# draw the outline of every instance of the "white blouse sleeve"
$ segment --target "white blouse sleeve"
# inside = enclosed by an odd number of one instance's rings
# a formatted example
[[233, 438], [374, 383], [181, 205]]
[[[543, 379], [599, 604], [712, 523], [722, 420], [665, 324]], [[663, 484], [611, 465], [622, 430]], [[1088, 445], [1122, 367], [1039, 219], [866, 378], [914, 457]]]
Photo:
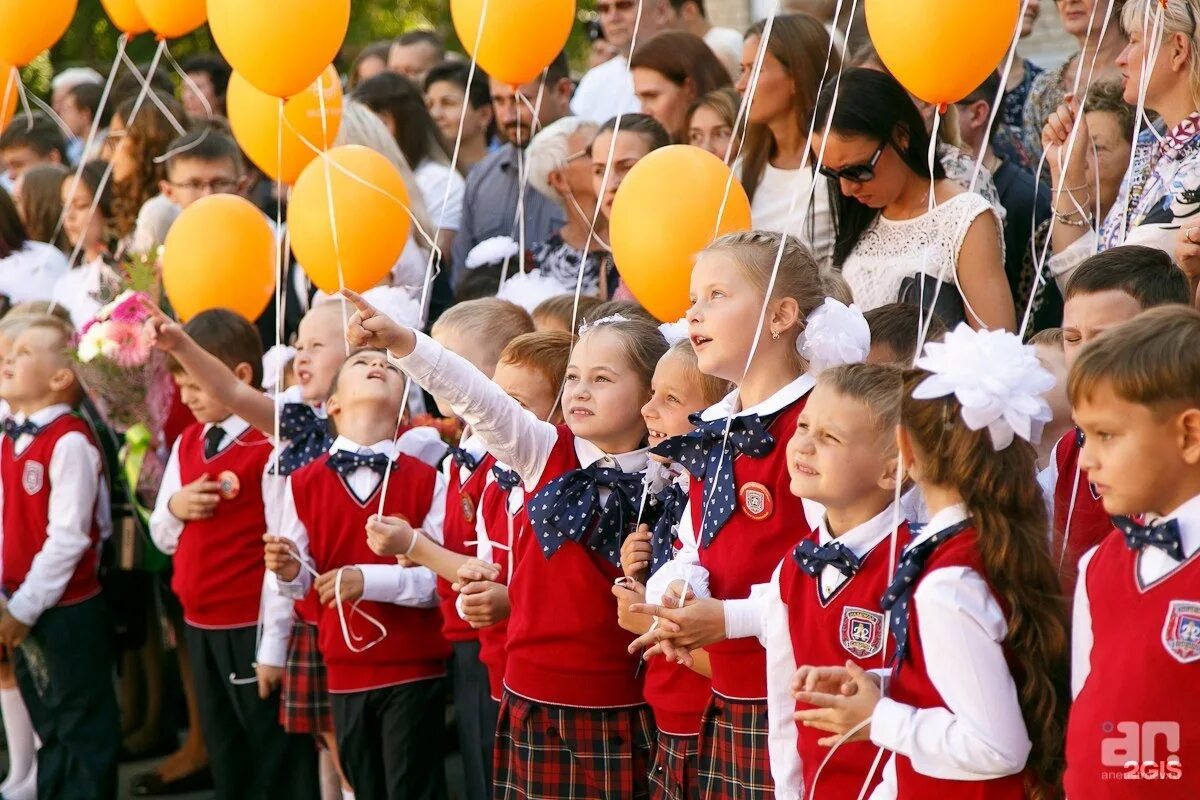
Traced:
[[791, 682], [798, 668], [788, 624], [788, 612], [780, 594], [781, 563], [776, 568], [763, 598], [763, 639], [766, 651], [768, 707], [768, 750], [776, 800], [800, 800], [804, 792], [802, 763], [797, 750], [798, 736], [797, 724], [793, 716], [796, 704], [791, 692]]
[[1094, 640], [1090, 607], [1090, 598], [1087, 592], [1087, 570], [1097, 548], [1093, 547], [1082, 556], [1079, 563], [1077, 580], [1072, 611], [1071, 648], [1071, 686], [1073, 699], [1078, 697], [1090, 673], [1090, 658]]
[[699, 546], [694, 533], [690, 505], [685, 507], [681, 520], [676, 530], [676, 534], [682, 546], [676, 550], [673, 558], [650, 577], [646, 586], [646, 602], [652, 604], [662, 604], [663, 597], [671, 583], [678, 580], [687, 580], [696, 598], [706, 598], [711, 596], [708, 583], [709, 572], [699, 564]]

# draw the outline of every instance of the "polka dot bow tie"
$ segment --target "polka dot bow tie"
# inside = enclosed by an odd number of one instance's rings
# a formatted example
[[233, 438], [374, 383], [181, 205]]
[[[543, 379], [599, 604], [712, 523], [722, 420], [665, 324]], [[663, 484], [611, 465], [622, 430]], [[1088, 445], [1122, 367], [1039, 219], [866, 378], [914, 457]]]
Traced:
[[822, 546], [809, 539], [803, 539], [793, 551], [793, 557], [800, 569], [812, 577], [817, 578], [826, 566], [833, 566], [847, 578], [853, 577], [861, 568], [861, 561], [850, 549], [840, 542], [834, 541], [827, 545]]
[[521, 482], [519, 477], [515, 470], [502, 468], [498, 465], [492, 465], [492, 473], [496, 482], [506, 494], [511, 493], [511, 491], [519, 486]]
[[469, 472], [473, 472], [476, 468], [478, 463], [475, 457], [465, 450], [459, 447], [452, 446], [447, 449], [448, 456], [451, 457], [456, 465], [461, 468], [466, 468]]
[[763, 421], [757, 414], [749, 414], [726, 419], [703, 421], [697, 414], [690, 417], [696, 428], [688, 434], [670, 439], [654, 448], [653, 453], [670, 458], [703, 483], [703, 496], [697, 499], [702, 502], [704, 511], [701, 529], [701, 546], [708, 547], [716, 534], [731, 517], [737, 502], [732, 463], [737, 454], [744, 454], [754, 458], [762, 458], [769, 454], [775, 446], [775, 440], [767, 431]]
[[288, 445], [279, 456], [279, 474], [286, 477], [314, 460], [329, 449], [333, 442], [326, 419], [320, 417], [312, 407], [301, 403], [288, 403], [283, 406], [280, 415], [280, 438], [289, 441]]
[[[917, 580], [921, 576], [930, 557], [940, 544], [970, 527], [970, 520], [965, 520], [931, 536], [906, 550], [900, 560], [896, 572], [881, 601], [881, 609], [886, 612], [891, 611], [890, 628], [895, 644], [895, 649], [890, 662], [898, 672], [907, 651], [907, 638], [909, 631], [909, 607]], [[910, 524], [910, 530], [915, 538], [921, 526]]]
[[10, 418], [4, 420], [3, 425], [4, 434], [15, 442], [22, 435], [26, 434], [36, 437], [40, 431], [40, 427], [28, 420], [18, 423]]
[[388, 455], [381, 453], [356, 453], [343, 450], [339, 450], [331, 455], [327, 462], [327, 466], [343, 477], [351, 476], [356, 470], [366, 467], [372, 470], [382, 477], [385, 473], [391, 460]]
[[[531, 524], [539, 539], [545, 558], [551, 558], [566, 540], [571, 540], [586, 545], [615, 566], [620, 566], [620, 548], [636, 513], [642, 486], [642, 474], [628, 473], [618, 469], [594, 466], [569, 472], [552, 481], [528, 502], [527, 509]], [[601, 504], [600, 488], [609, 488], [610, 493], [605, 503]]]
[[658, 518], [653, 526], [651, 536], [652, 558], [651, 575], [673, 558], [677, 527], [687, 506], [687, 492], [685, 488], [673, 481], [654, 496], [653, 502], [658, 512]]
[[1179, 522], [1173, 519], [1149, 525], [1143, 525], [1128, 517], [1113, 517], [1113, 522], [1124, 535], [1126, 543], [1130, 549], [1139, 551], [1146, 547], [1157, 547], [1176, 561], [1182, 562], [1184, 558]]

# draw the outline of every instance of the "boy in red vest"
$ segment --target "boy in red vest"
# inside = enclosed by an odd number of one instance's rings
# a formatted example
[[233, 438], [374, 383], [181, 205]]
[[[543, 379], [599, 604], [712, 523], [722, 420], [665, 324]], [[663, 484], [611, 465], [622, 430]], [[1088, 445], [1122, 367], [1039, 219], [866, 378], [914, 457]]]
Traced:
[[1081, 558], [1073, 612], [1072, 689], [1075, 696], [1067, 728], [1065, 789], [1069, 800], [1130, 800], [1147, 797], [1172, 800], [1200, 797], [1200, 697], [1195, 690], [1200, 664], [1200, 352], [1200, 313], [1182, 306], [1152, 310], [1102, 336], [1082, 351], [1072, 368], [1067, 386], [1077, 422], [1086, 436], [1079, 458], [1118, 528]]
[[376, 514], [404, 519], [440, 543], [446, 499], [444, 484], [436, 470], [398, 451], [394, 440], [405, 381], [383, 351], [361, 350], [350, 355], [338, 372], [326, 408], [338, 435], [328, 452], [290, 475], [278, 536], [266, 535], [266, 564], [278, 576], [281, 593], [300, 599], [315, 585], [322, 605], [318, 622], [319, 647], [326, 663], [334, 723], [342, 765], [359, 800], [444, 798], [445, 788], [442, 749], [444, 707], [442, 680], [449, 648], [442, 636], [434, 573], [423, 567], [401, 568], [393, 557], [377, 556], [368, 545], [365, 525]]
[[82, 396], [70, 359], [71, 326], [49, 315], [31, 320], [15, 340], [0, 372], [0, 394], [9, 402], [13, 415], [5, 421], [0, 454], [3, 549], [2, 587], [9, 600], [0, 617], [0, 643], [15, 661], [17, 680], [39, 738], [37, 796], [45, 798], [114, 798], [117, 786], [117, 757], [120, 735], [107, 616], [96, 573], [105, 487], [100, 451], [87, 424], [71, 411]]
[[[152, 538], [160, 550], [173, 556], [172, 589], [182, 605], [190, 661], [196, 687], [201, 724], [218, 798], [267, 798], [286, 788], [288, 798], [316, 797], [316, 753], [310, 738], [286, 734], [279, 722], [279, 692], [265, 691], [255, 674], [259, 667], [258, 623], [262, 615], [264, 636], [279, 627], [270, 620], [291, 618], [290, 601], [264, 589], [261, 540], [267, 527], [264, 502], [272, 496], [263, 490], [264, 471], [272, 452], [270, 440], [222, 404], [177, 364], [172, 367], [183, 401], [198, 421], [184, 430], [172, 448], [150, 524]], [[197, 345], [227, 366], [240, 381], [257, 390], [262, 378], [262, 349], [256, 328], [234, 312], [218, 308], [198, 314], [183, 329]]]
[[[1188, 282], [1184, 273], [1160, 250], [1142, 246], [1128, 245], [1109, 249], [1086, 260], [1071, 276], [1066, 285], [1063, 326], [1065, 355], [1069, 369], [1082, 347], [1110, 328], [1130, 320], [1146, 309], [1167, 304], [1189, 304]], [[1079, 466], [1079, 453], [1084, 437], [1076, 427], [1061, 438], [1055, 448], [1052, 461], [1038, 478], [1043, 490], [1052, 500], [1052, 555], [1068, 596], [1074, 587], [1078, 562], [1082, 554], [1097, 544], [1112, 528], [1112, 523], [1089, 476]]]

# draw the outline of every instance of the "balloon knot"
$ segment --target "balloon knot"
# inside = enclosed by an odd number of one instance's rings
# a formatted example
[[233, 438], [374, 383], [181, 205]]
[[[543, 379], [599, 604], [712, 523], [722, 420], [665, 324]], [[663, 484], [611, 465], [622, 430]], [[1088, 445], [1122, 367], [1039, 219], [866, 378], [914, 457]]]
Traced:
[[939, 115], [945, 115], [948, 108], [948, 104], [944, 102], [938, 104], [937, 109]]

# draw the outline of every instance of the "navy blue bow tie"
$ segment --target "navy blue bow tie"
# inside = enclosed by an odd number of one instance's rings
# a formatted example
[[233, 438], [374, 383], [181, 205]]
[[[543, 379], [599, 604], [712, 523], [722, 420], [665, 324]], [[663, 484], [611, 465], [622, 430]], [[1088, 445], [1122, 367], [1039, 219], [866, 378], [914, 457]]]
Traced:
[[14, 419], [10, 418], [3, 421], [4, 433], [15, 442], [21, 435], [26, 434], [36, 437], [40, 432], [40, 427], [27, 419], [23, 422], [17, 423]]
[[514, 489], [518, 487], [521, 483], [519, 475], [513, 469], [506, 469], [495, 463], [492, 467], [492, 473], [496, 482], [507, 495]]
[[327, 451], [333, 443], [327, 420], [319, 416], [312, 407], [301, 403], [288, 403], [283, 406], [280, 415], [280, 438], [289, 442], [278, 458], [278, 473], [286, 477], [311, 462]]
[[[565, 541], [570, 540], [585, 544], [615, 566], [620, 566], [620, 548], [636, 512], [642, 486], [642, 474], [628, 473], [618, 469], [593, 466], [569, 472], [552, 481], [527, 502], [530, 523], [537, 534], [546, 558], [553, 556]], [[602, 487], [611, 490], [607, 501], [601, 505], [599, 491]]]
[[715, 536], [732, 515], [737, 502], [732, 460], [740, 453], [755, 458], [762, 458], [769, 454], [775, 446], [775, 440], [767, 431], [763, 420], [756, 414], [748, 414], [727, 419], [704, 421], [696, 414], [690, 418], [697, 427], [687, 434], [669, 439], [653, 449], [653, 453], [669, 458], [689, 471], [692, 476], [703, 481], [704, 493], [695, 501], [703, 503], [703, 514], [700, 533], [700, 546], [708, 547]]
[[800, 569], [813, 578], [819, 577], [825, 566], [832, 566], [847, 578], [853, 577], [861, 567], [861, 560], [843, 543], [835, 541], [823, 546], [806, 537], [794, 548], [793, 557]]
[[1149, 525], [1143, 525], [1128, 517], [1118, 516], [1112, 518], [1115, 525], [1124, 535], [1126, 543], [1130, 549], [1139, 551], [1147, 547], [1157, 547], [1173, 559], [1182, 562], [1184, 558], [1179, 522], [1173, 519]]
[[460, 447], [450, 446], [447, 450], [448, 457], [451, 457], [456, 465], [461, 468], [465, 468], [470, 472], [472, 472], [478, 467], [478, 460], [468, 452]]
[[331, 455], [326, 463], [332, 469], [343, 477], [349, 477], [358, 469], [366, 467], [372, 470], [382, 477], [385, 473], [392, 460], [388, 455], [381, 453], [358, 453], [342, 450], [338, 450]]
[[673, 558], [677, 527], [687, 506], [688, 491], [676, 481], [672, 481], [655, 495], [652, 502], [657, 512], [657, 519], [652, 527], [651, 538], [652, 558], [650, 570], [652, 575]]
[[[890, 662], [897, 672], [900, 668], [907, 650], [907, 639], [909, 631], [909, 607], [917, 581], [923, 572], [930, 557], [940, 544], [970, 527], [970, 520], [965, 520], [941, 531], [906, 550], [900, 560], [893, 578], [880, 602], [882, 611], [891, 611], [890, 628], [895, 644], [895, 650]], [[909, 526], [915, 537], [920, 526]]]

